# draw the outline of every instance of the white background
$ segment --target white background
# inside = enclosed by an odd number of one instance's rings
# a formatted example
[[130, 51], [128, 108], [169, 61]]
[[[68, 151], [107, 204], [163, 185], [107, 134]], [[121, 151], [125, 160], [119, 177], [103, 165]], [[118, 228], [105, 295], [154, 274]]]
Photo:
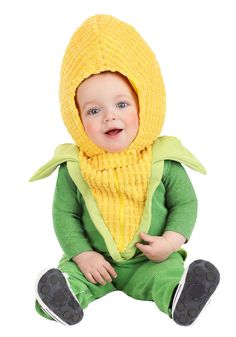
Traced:
[[[235, 150], [236, 68], [235, 64], [236, 56], [235, 46], [236, 16], [235, 1], [187, 0], [140, 1], [82, 0], [69, 0], [11, 1], [0, 1], [0, 89], [1, 185], [1, 265], [0, 330], [6, 337], [15, 334], [38, 337], [50, 335], [63, 336], [118, 336], [122, 335], [147, 336], [198, 336], [208, 334], [222, 334], [228, 329], [234, 332], [235, 282]], [[202, 258], [210, 260], [217, 265], [221, 273], [221, 284], [211, 302], [196, 324], [188, 328], [178, 326], [164, 314], [160, 312], [152, 302], [137, 301], [120, 292], [110, 294], [92, 303], [85, 311], [85, 317], [79, 325], [68, 327], [41, 318], [34, 310], [34, 282], [40, 270], [48, 266], [56, 266], [62, 252], [52, 230], [51, 208], [56, 174], [44, 180], [31, 184], [27, 181], [37, 168], [50, 159], [57, 145], [72, 141], [65, 128], [60, 115], [58, 97], [59, 72], [63, 54], [73, 32], [88, 16], [101, 13], [111, 14], [133, 25], [147, 41], [157, 56], [165, 80], [167, 95], [167, 116], [162, 134], [177, 136], [190, 151], [194, 153], [207, 168], [209, 174], [205, 176], [187, 169], [194, 185], [199, 199], [199, 213], [197, 223], [191, 239], [185, 247], [189, 252], [186, 266], [195, 259]]]

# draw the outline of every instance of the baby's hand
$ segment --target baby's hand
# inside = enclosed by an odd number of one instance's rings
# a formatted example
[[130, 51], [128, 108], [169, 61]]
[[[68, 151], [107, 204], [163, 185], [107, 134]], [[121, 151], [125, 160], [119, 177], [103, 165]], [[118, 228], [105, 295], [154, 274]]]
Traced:
[[147, 242], [149, 244], [144, 244], [138, 243], [137, 242], [136, 247], [141, 250], [148, 259], [156, 262], [160, 262], [163, 261], [168, 258], [168, 257], [173, 251], [171, 244], [167, 241], [167, 239], [161, 236], [154, 236], [143, 233], [140, 234], [141, 239]]
[[88, 251], [80, 254], [74, 257], [73, 260], [79, 267], [80, 269], [87, 279], [89, 281], [94, 284], [100, 283], [98, 284], [104, 285], [108, 282], [112, 283], [112, 280], [111, 275], [114, 279], [117, 275], [114, 269], [109, 262], [106, 261], [102, 254], [99, 253], [95, 251]]

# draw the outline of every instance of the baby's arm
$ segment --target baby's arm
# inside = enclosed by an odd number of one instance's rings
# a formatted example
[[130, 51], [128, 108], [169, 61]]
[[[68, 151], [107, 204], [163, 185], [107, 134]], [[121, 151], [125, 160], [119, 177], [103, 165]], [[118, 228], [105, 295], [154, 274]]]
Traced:
[[68, 173], [66, 164], [62, 164], [59, 169], [53, 204], [53, 219], [55, 232], [58, 240], [64, 252], [70, 261], [71, 258], [78, 266], [87, 279], [94, 284], [98, 282], [103, 285], [107, 282], [111, 282], [111, 276], [116, 278], [116, 273], [113, 267], [105, 259], [102, 254], [94, 251], [84, 231], [81, 219], [82, 213], [82, 209], [77, 197], [77, 188]]
[[163, 182], [165, 189], [165, 201], [168, 212], [166, 224], [165, 228], [165, 232], [170, 231], [178, 233], [185, 237], [186, 241], [188, 241], [192, 233], [197, 217], [197, 198], [192, 184], [183, 166], [179, 162], [171, 161], [167, 161], [167, 168], [164, 174]]
[[162, 236], [155, 236], [146, 234], [142, 232], [140, 235], [141, 239], [143, 240], [148, 244], [144, 244], [138, 243], [136, 245], [148, 258], [149, 259], [153, 261], [160, 262], [168, 258], [169, 255], [174, 252], [177, 251], [186, 240], [185, 237], [178, 233], [170, 231], [166, 231]]
[[53, 212], [53, 221], [55, 233], [62, 249], [67, 256], [69, 260], [80, 253], [87, 251], [92, 251], [93, 249], [88, 239], [87, 238], [83, 228], [81, 219], [82, 215], [82, 208], [77, 198], [77, 188], [68, 173], [68, 171], [65, 163], [60, 166], [58, 174], [56, 186], [54, 196], [52, 214]]
[[180, 247], [186, 242], [186, 238], [183, 235], [176, 232], [171, 231], [167, 231], [161, 236], [167, 241], [171, 248], [172, 252], [179, 250]]
[[167, 161], [165, 173], [163, 177], [163, 183], [165, 187], [166, 206], [168, 209], [168, 214], [165, 229], [162, 236], [158, 236], [148, 235], [144, 233], [141, 233], [141, 239], [147, 242], [146, 244], [137, 243], [137, 247], [151, 260], [159, 262], [165, 260], [172, 253], [180, 248], [190, 237], [196, 220], [197, 212], [197, 198], [190, 180], [184, 169], [180, 163], [172, 161]]

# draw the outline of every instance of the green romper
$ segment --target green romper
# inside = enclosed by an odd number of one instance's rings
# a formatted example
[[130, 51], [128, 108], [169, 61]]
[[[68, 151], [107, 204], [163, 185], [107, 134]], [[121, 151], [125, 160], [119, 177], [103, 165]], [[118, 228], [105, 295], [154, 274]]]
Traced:
[[[150, 181], [147, 193], [147, 198], [139, 228], [132, 241], [123, 253], [119, 252], [110, 233], [104, 223], [92, 194], [86, 182], [80, 172], [78, 154], [79, 149], [73, 144], [65, 144], [58, 147], [52, 160], [38, 170], [30, 181], [40, 179], [50, 175], [60, 164], [53, 204], [53, 218], [55, 232], [64, 253], [58, 267], [61, 271], [67, 274], [68, 281], [82, 308], [86, 308], [89, 303], [115, 290], [120, 290], [132, 297], [141, 300], [154, 301], [158, 308], [171, 317], [171, 310], [170, 305], [174, 290], [178, 284], [184, 271], [184, 261], [186, 257], [186, 251], [182, 249], [173, 253], [164, 261], [159, 263], [151, 261], [134, 246], [140, 241], [139, 234], [142, 231], [152, 235], [161, 235], [168, 230], [180, 233], [189, 241], [196, 220], [197, 212], [197, 199], [191, 182], [181, 163], [205, 175], [205, 169], [201, 164], [181, 143], [177, 138], [164, 136], [157, 139], [153, 146], [152, 165]], [[80, 253], [92, 250], [100, 252], [116, 271], [117, 277], [112, 282], [105, 285], [93, 284], [87, 280], [77, 265], [73, 262], [72, 258]], [[36, 311], [46, 318], [50, 318], [40, 307], [36, 301]]]

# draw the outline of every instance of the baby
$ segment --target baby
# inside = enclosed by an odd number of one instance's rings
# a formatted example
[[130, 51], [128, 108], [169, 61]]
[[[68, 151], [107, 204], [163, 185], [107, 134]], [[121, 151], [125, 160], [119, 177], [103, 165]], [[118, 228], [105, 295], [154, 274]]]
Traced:
[[63, 144], [56, 149], [54, 158], [36, 172], [31, 181], [46, 177], [59, 166], [59, 170], [53, 204], [53, 219], [55, 232], [64, 253], [58, 267], [43, 271], [38, 279], [36, 309], [42, 316], [70, 325], [80, 322], [83, 317], [83, 311], [92, 301], [118, 289], [136, 299], [153, 301], [159, 309], [170, 316], [177, 324], [188, 326], [195, 321], [215, 290], [219, 282], [219, 272], [213, 264], [204, 260], [193, 261], [184, 272], [185, 251], [180, 247], [190, 239], [197, 215], [197, 200], [192, 184], [182, 164], [205, 174], [204, 166], [174, 137], [160, 137], [165, 113], [165, 89], [158, 63], [151, 49], [133, 27], [109, 15], [97, 15], [87, 19], [71, 38], [62, 63], [60, 90], [60, 97], [62, 116], [75, 144]]

